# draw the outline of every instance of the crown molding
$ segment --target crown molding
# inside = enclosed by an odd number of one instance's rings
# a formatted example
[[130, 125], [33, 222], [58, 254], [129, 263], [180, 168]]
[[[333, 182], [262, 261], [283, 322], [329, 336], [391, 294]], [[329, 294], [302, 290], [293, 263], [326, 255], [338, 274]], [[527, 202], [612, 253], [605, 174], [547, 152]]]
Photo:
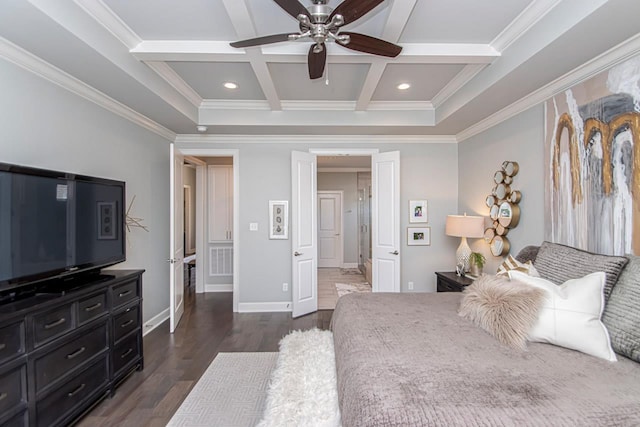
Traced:
[[268, 143], [301, 144], [309, 143], [318, 144], [379, 144], [383, 143], [396, 144], [458, 143], [456, 137], [452, 135], [399, 135], [395, 136], [377, 135], [242, 135], [180, 134], [175, 137], [175, 143], [195, 143], [200, 144], [204, 143], [225, 144], [261, 144]]
[[122, 42], [129, 49], [133, 48], [141, 43], [142, 39], [111, 9], [100, 0], [74, 0], [85, 12], [91, 16], [106, 29]]
[[[282, 111], [355, 111], [356, 107], [356, 102], [352, 101], [299, 101], [282, 101]], [[225, 110], [271, 110], [269, 103], [263, 100], [224, 100], [206, 99], [201, 101], [200, 108], [204, 109]], [[435, 109], [431, 101], [375, 101], [370, 103], [367, 110], [374, 111], [422, 111]]]
[[640, 34], [637, 34], [600, 55], [537, 90], [457, 134], [456, 139], [460, 142], [479, 134], [504, 121], [582, 82], [640, 53]]
[[161, 77], [197, 108], [201, 106], [203, 100], [199, 94], [178, 75], [178, 73], [165, 62], [148, 61], [150, 62], [144, 62]]
[[486, 64], [468, 64], [436, 94], [431, 101], [432, 105], [431, 108], [436, 108], [443, 103], [454, 94], [488, 65]]
[[0, 36], [0, 56], [20, 67], [83, 98], [92, 102], [113, 113], [170, 141], [175, 140], [176, 134], [163, 126], [94, 88], [7, 40]]
[[562, 0], [537, 0], [532, 2], [489, 44], [499, 52], [503, 52], [512, 44], [525, 34], [548, 13], [559, 4]]

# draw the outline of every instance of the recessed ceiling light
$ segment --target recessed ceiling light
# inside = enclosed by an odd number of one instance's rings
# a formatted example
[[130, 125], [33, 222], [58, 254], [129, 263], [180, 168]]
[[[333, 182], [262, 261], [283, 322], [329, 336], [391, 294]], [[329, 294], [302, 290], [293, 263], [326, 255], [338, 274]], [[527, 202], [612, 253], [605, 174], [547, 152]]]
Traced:
[[410, 88], [412, 86], [408, 83], [402, 83], [397, 86], [398, 91], [399, 90], [406, 90]]
[[225, 88], [230, 89], [235, 89], [239, 86], [236, 83], [232, 82], [225, 82], [224, 85]]

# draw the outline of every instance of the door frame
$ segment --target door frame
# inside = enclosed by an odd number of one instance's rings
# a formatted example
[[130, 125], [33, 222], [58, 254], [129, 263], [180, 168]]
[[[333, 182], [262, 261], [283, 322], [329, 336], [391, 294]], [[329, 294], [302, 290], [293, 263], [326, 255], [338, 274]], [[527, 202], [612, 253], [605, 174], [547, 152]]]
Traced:
[[184, 216], [185, 229], [184, 231], [186, 235], [185, 242], [185, 254], [192, 254], [195, 250], [195, 243], [190, 237], [193, 230], [194, 225], [191, 219], [192, 210], [191, 206], [192, 198], [192, 189], [191, 185], [183, 184], [183, 190], [184, 198], [183, 203], [185, 207], [184, 212], [185, 218]]
[[[344, 190], [318, 190], [316, 196], [317, 200], [320, 194], [335, 194], [339, 195], [340, 199], [340, 207], [339, 218], [340, 222], [339, 255], [339, 260], [340, 268], [344, 267]], [[318, 238], [318, 251], [320, 247], [320, 241]], [[320, 217], [318, 214], [317, 221], [319, 221]], [[320, 208], [320, 204], [318, 203], [317, 207]], [[319, 264], [319, 258], [318, 259], [318, 266]], [[319, 251], [317, 256], [319, 257]]]
[[[175, 149], [187, 157], [196, 157], [200, 156], [211, 157], [233, 157], [233, 213], [233, 312], [238, 312], [240, 289], [240, 284], [239, 275], [240, 269], [239, 232], [240, 228], [239, 219], [240, 208], [239, 204], [240, 200], [240, 172], [239, 149], [186, 148], [181, 148], [178, 144]], [[206, 206], [202, 203], [198, 203], [198, 200], [206, 200], [207, 196], [207, 192], [206, 171], [206, 163], [197, 166], [196, 203], [196, 253], [204, 254], [207, 243], [207, 237], [204, 232], [200, 231], [204, 229], [205, 219], [205, 210]], [[204, 291], [204, 275], [205, 271], [203, 263], [196, 263], [196, 292], [200, 293]]]

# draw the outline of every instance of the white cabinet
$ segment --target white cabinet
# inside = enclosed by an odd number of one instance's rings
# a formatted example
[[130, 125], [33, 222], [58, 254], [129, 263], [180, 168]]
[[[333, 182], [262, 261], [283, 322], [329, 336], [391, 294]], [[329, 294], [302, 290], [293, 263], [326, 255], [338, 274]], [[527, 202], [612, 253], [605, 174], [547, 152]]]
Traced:
[[209, 242], [231, 242], [233, 238], [233, 168], [229, 165], [208, 165], [208, 232]]

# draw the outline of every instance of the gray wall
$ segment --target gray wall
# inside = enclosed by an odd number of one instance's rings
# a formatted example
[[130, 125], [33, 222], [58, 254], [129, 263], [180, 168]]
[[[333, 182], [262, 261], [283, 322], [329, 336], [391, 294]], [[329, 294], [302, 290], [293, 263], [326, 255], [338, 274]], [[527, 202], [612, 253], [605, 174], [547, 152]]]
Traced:
[[4, 60], [0, 60], [0, 128], [3, 134], [0, 143], [0, 161], [36, 167], [66, 171], [127, 181], [127, 204], [135, 194], [136, 198], [131, 214], [142, 219], [150, 233], [135, 228], [128, 234], [127, 261], [116, 268], [146, 268], [143, 278], [143, 317], [145, 321], [166, 309], [169, 304], [169, 285], [167, 257], [169, 252], [169, 146], [166, 140]]
[[[291, 283], [291, 237], [287, 240], [268, 240], [268, 200], [291, 200], [291, 152], [295, 150], [308, 152], [309, 148], [327, 148], [327, 145], [303, 143], [274, 144], [248, 143], [178, 143], [179, 148], [239, 149], [240, 195], [240, 248], [239, 303], [292, 301], [291, 286], [287, 292], [282, 292], [282, 282]], [[340, 144], [339, 148], [377, 148], [382, 152], [397, 150], [401, 152], [401, 276], [402, 290], [406, 292], [408, 280], [414, 282], [415, 291], [435, 291], [435, 272], [454, 265], [456, 242], [443, 234], [446, 215], [456, 211], [458, 198], [457, 145], [448, 143], [414, 144], [371, 143], [367, 144]], [[432, 229], [432, 246], [406, 246], [406, 228], [408, 224], [408, 207], [410, 199], [427, 199], [429, 203], [429, 224]], [[248, 230], [250, 222], [258, 222], [260, 231], [253, 232]]]
[[342, 209], [344, 221], [343, 229], [344, 231], [344, 243], [343, 247], [344, 259], [344, 263], [358, 263], [358, 217], [357, 178], [357, 172], [320, 172], [318, 175], [317, 190], [330, 191], [337, 190], [337, 191], [343, 190], [343, 204]]
[[[493, 176], [505, 160], [517, 161], [520, 166], [511, 188], [522, 192], [520, 223], [516, 228], [509, 231], [507, 236], [511, 244], [511, 254], [516, 254], [525, 246], [532, 244], [539, 245], [544, 239], [544, 153], [543, 149], [544, 137], [544, 124], [543, 105], [530, 109], [474, 137], [467, 139], [459, 144], [459, 159], [458, 163], [459, 175], [459, 212], [489, 217], [489, 209], [485, 204], [485, 197], [490, 194], [493, 187]], [[474, 251], [482, 252], [488, 260], [484, 272], [494, 272], [502, 261], [503, 257], [493, 257], [489, 250], [489, 245], [482, 239], [471, 239], [470, 245]], [[458, 245], [459, 239], [455, 238]]]

